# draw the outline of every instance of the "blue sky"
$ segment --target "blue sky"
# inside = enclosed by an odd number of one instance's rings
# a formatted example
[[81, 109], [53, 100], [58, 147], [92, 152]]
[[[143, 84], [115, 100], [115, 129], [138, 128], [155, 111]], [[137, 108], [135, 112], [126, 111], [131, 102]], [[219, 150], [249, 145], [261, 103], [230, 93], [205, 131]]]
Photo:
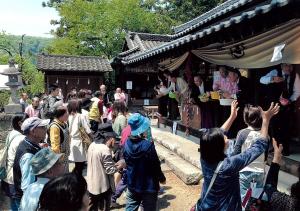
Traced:
[[54, 9], [50, 8], [43, 8], [42, 5], [43, 0], [0, 0], [0, 29], [10, 34], [19, 35], [25, 34], [29, 36], [34, 36], [51, 37], [49, 31], [55, 27], [50, 24], [50, 19], [60, 19], [57, 13]]

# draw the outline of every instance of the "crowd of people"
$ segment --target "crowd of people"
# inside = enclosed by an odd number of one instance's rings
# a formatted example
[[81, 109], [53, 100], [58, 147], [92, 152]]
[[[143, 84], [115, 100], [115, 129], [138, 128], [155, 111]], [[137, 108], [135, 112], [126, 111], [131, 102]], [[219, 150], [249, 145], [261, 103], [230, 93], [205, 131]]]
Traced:
[[[167, 69], [159, 74], [160, 84], [155, 88], [159, 101], [159, 105], [158, 109], [160, 114], [164, 117], [174, 120], [182, 119], [183, 113], [179, 108], [183, 111], [184, 105], [191, 104], [198, 106], [201, 114], [201, 128], [220, 127], [230, 113], [230, 102], [225, 106], [220, 106], [218, 101], [229, 100], [237, 100], [242, 111], [247, 104], [260, 104], [264, 109], [272, 102], [278, 102], [281, 106], [279, 114], [272, 120], [270, 134], [283, 144], [283, 155], [290, 155], [290, 151], [289, 140], [291, 139], [292, 117], [296, 109], [294, 104], [300, 96], [300, 77], [292, 64], [281, 64], [281, 69], [274, 69], [259, 79], [259, 82], [264, 90], [262, 103], [255, 101], [254, 93], [252, 83], [247, 77], [243, 76], [239, 70], [235, 68], [227, 66], [219, 66], [214, 73], [212, 78], [205, 77], [202, 75], [193, 75], [193, 84], [188, 84], [176, 71], [170, 72]], [[235, 138], [238, 131], [246, 126], [243, 120], [242, 112], [240, 112], [236, 120], [228, 134], [229, 138]], [[217, 99], [207, 99], [212, 95], [217, 93]]]
[[[1, 186], [10, 200], [11, 210], [56, 210], [110, 210], [119, 206], [118, 199], [126, 189], [126, 211], [135, 211], [139, 210], [152, 211], [157, 209], [158, 196], [160, 185], [166, 183], [166, 178], [161, 170], [160, 163], [152, 138], [150, 120], [141, 112], [128, 113], [128, 96], [118, 87], [113, 97], [108, 95], [105, 84], [92, 94], [89, 90], [72, 90], [64, 101], [58, 85], [54, 84], [50, 86], [48, 95], [40, 99], [34, 96], [31, 100], [32, 104], [28, 105], [26, 93], [22, 93], [20, 102], [24, 110], [24, 114], [14, 116], [12, 120], [13, 130], [7, 135], [6, 144], [5, 176], [2, 175]], [[279, 166], [285, 142], [277, 137], [269, 136], [269, 126], [272, 118], [278, 118], [282, 112], [282, 107], [289, 106], [297, 96], [298, 90], [295, 86], [300, 76], [288, 79], [290, 90], [287, 95], [279, 95], [281, 104], [270, 102], [267, 110], [248, 104], [247, 79], [240, 75], [238, 71], [227, 67], [220, 67], [220, 78], [211, 86], [216, 90], [220, 90], [224, 97], [238, 99], [232, 101], [227, 118], [220, 128], [203, 127], [201, 131], [200, 144], [200, 160], [204, 181], [199, 200], [192, 209], [197, 210], [242, 210], [250, 206], [249, 193], [261, 190], [262, 199], [268, 201], [270, 210], [300, 210], [300, 181], [291, 187], [291, 196], [277, 191]], [[163, 80], [157, 92], [164, 105], [168, 104], [168, 108], [160, 107], [161, 115], [168, 115], [172, 119], [177, 119], [180, 114], [178, 107], [183, 101], [190, 89], [185, 81], [173, 73], [165, 72], [165, 77], [169, 80], [167, 85]], [[208, 85], [203, 82], [200, 76], [195, 76], [191, 97], [202, 106], [198, 96], [209, 91]], [[232, 152], [227, 151], [229, 141], [227, 137], [229, 131], [240, 120], [246, 125], [237, 134], [236, 141]], [[267, 175], [265, 166], [270, 141], [274, 144], [274, 158]], [[272, 77], [267, 83], [283, 83], [280, 76], [269, 76], [272, 72], [260, 79], [267, 81], [266, 77]], [[74, 163], [75, 167], [70, 174], [70, 163]], [[286, 91], [284, 83], [281, 88]], [[283, 72], [287, 67], [283, 65]], [[292, 69], [288, 71], [292, 76]]]
[[[8, 134], [6, 142], [5, 175], [2, 179], [1, 184], [3, 190], [10, 199], [11, 210], [105, 210], [120, 206], [116, 201], [127, 188], [127, 199], [126, 210], [138, 210], [140, 206], [145, 210], [155, 210], [159, 188], [159, 183], [164, 183], [166, 179], [160, 168], [160, 163], [151, 136], [150, 121], [142, 112], [129, 114], [127, 108], [128, 96], [118, 87], [112, 99], [106, 91], [106, 86], [101, 84], [99, 91], [95, 91], [92, 95], [88, 90], [78, 90], [72, 89], [64, 101], [59, 86], [54, 84], [49, 87], [49, 94], [40, 100], [37, 96], [32, 97], [30, 105], [26, 92], [21, 94], [20, 103], [23, 107], [24, 114], [14, 116], [12, 120], [13, 130]], [[70, 163], [74, 163], [75, 166], [70, 174]], [[86, 173], [86, 179], [82, 177]], [[152, 166], [150, 170], [147, 166]]]

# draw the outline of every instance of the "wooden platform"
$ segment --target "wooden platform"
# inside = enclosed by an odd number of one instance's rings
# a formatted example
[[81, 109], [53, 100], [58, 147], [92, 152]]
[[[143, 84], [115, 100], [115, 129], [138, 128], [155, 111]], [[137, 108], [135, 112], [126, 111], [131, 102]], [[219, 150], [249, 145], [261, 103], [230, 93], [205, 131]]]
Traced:
[[152, 120], [154, 117], [155, 119], [155, 113], [158, 112], [158, 106], [143, 106], [143, 110], [145, 111], [147, 116], [150, 117], [150, 113], [151, 115]]

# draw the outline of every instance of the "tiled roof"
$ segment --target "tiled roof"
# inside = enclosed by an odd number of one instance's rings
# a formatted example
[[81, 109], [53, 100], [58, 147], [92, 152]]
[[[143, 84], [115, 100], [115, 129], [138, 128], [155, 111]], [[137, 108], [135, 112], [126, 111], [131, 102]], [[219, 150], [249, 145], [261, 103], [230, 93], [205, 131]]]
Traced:
[[130, 49], [119, 54], [119, 57], [124, 57], [121, 59], [125, 59], [130, 56], [136, 55], [142, 52], [155, 48], [171, 41], [171, 36], [169, 35], [153, 34], [147, 33], [129, 32], [126, 36], [125, 38], [127, 46]]
[[248, 3], [252, 2], [254, 0], [228, 0], [214, 8], [207, 12], [187, 22], [173, 28], [174, 32], [175, 32], [174, 37], [179, 37], [199, 27], [204, 24], [208, 23], [208, 22], [221, 16], [237, 9]]
[[67, 71], [100, 72], [107, 72], [112, 71], [112, 68], [108, 59], [95, 56], [79, 56], [57, 55], [53, 55], [39, 54], [37, 57], [37, 69], [41, 70], [42, 71]]
[[[173, 40], [169, 42], [165, 42], [158, 46], [150, 49], [146, 49], [137, 53], [132, 54], [122, 59], [122, 64], [131, 64], [148, 58], [153, 56], [176, 48], [183, 45], [202, 38], [213, 33], [229, 27], [235, 24], [239, 24], [241, 22], [252, 18], [259, 14], [264, 14], [270, 12], [274, 8], [283, 7], [293, 0], [272, 0], [271, 2], [259, 5], [247, 11], [243, 11], [236, 15], [225, 19], [200, 30], [192, 34], [189, 34], [179, 38]], [[166, 36], [171, 36], [170, 34]]]

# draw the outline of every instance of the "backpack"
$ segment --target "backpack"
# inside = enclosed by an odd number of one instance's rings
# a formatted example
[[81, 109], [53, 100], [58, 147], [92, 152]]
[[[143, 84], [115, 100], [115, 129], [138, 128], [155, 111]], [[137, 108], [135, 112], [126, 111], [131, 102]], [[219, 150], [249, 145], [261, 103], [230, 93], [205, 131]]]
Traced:
[[43, 104], [41, 110], [41, 117], [42, 119], [46, 119], [50, 117], [47, 116], [51, 115], [49, 110], [50, 110], [49, 100], [49, 96], [47, 96], [47, 97], [43, 99]]
[[22, 135], [18, 133], [19, 134], [15, 134], [10, 140], [9, 142], [10, 133], [6, 138], [6, 140], [5, 145], [3, 149], [0, 153], [0, 179], [2, 180], [6, 178], [7, 176], [7, 171], [6, 167], [8, 154], [8, 150], [11, 143], [17, 136]]
[[49, 126], [48, 128], [47, 135], [47, 143], [51, 148], [50, 133], [50, 129], [52, 125], [55, 125], [59, 128], [60, 132], [60, 145], [62, 142], [63, 139], [64, 141], [64, 135], [62, 127], [57, 123], [53, 121], [52, 121]]
[[[43, 102], [44, 100], [44, 102], [41, 109], [41, 118], [44, 119], [52, 119], [54, 118], [54, 114], [53, 111], [50, 111], [50, 100], [51, 96], [46, 96], [48, 97], [44, 98]], [[58, 101], [56, 98], [55, 102]]]

